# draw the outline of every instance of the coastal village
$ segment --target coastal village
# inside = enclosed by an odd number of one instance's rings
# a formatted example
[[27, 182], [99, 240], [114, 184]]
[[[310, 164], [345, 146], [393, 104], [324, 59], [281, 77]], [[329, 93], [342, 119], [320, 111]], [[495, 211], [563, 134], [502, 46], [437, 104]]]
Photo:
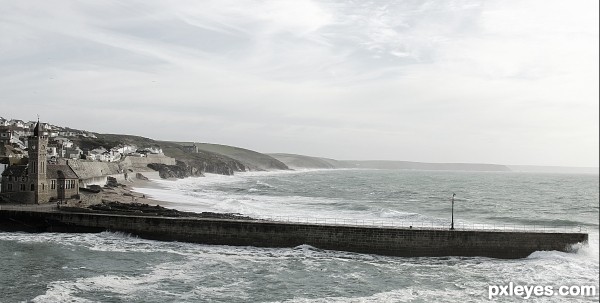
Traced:
[[112, 180], [119, 182], [141, 177], [140, 172], [150, 173], [152, 170], [147, 167], [149, 163], [175, 164], [175, 159], [166, 157], [159, 146], [139, 146], [123, 144], [109, 147], [101, 147], [85, 150], [74, 144], [73, 139], [78, 137], [89, 138], [97, 138], [93, 133], [34, 121], [25, 122], [17, 119], [7, 119], [0, 117], [0, 173], [1, 177], [0, 192], [0, 203], [38, 204], [59, 201], [80, 200], [80, 190], [94, 185], [103, 186]]

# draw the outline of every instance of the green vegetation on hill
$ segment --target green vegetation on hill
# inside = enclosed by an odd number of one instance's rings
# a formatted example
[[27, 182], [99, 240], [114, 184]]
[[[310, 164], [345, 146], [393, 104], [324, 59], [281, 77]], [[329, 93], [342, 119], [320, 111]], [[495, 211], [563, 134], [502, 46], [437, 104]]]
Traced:
[[291, 168], [310, 168], [325, 169], [346, 168], [346, 164], [336, 160], [324, 158], [313, 157], [301, 155], [281, 153], [268, 154], [268, 155], [284, 163]]
[[224, 145], [204, 143], [190, 143], [180, 143], [183, 145], [191, 146], [192, 144], [196, 146], [200, 152], [209, 152], [223, 155], [236, 160], [244, 164], [248, 169], [261, 171], [262, 170], [285, 170], [289, 169], [287, 165], [275, 158], [265, 154], [242, 148]]
[[108, 134], [96, 134], [97, 138], [88, 138], [82, 137], [74, 138], [73, 142], [85, 151], [100, 147], [109, 148], [122, 144], [136, 145], [139, 148], [158, 146], [162, 148], [163, 152], [166, 156], [174, 158], [184, 163], [191, 169], [203, 172], [229, 175], [235, 172], [244, 171], [249, 169], [242, 163], [225, 155], [207, 151], [202, 151], [198, 153], [189, 153], [184, 150], [182, 145], [173, 142], [163, 141], [158, 141], [144, 137], [128, 135]]

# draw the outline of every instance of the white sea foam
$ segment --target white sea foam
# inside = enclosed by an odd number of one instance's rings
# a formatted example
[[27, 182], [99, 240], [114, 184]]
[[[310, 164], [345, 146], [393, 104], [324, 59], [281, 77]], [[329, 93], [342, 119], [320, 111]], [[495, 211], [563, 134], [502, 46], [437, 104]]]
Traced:
[[[262, 180], [254, 180], [259, 177], [297, 174], [324, 171], [322, 170], [306, 170], [303, 171], [249, 172], [228, 176], [208, 174], [203, 178], [189, 178], [175, 181], [167, 180], [159, 181], [161, 188], [135, 188], [136, 191], [158, 200], [170, 202], [169, 206], [179, 210], [200, 212], [205, 211], [215, 212], [236, 213], [256, 217], [280, 217], [288, 220], [303, 221], [314, 219], [338, 219], [343, 223], [344, 219], [365, 220], [385, 220], [406, 221], [404, 225], [409, 225], [413, 222], [430, 221], [435, 219], [420, 214], [380, 208], [376, 207], [369, 211], [345, 209], [340, 209], [338, 204], [348, 202], [342, 198], [310, 197], [292, 195], [282, 196], [276, 196], [267, 194], [276, 187]], [[212, 188], [216, 185], [225, 185], [232, 186], [237, 183], [243, 183], [250, 182], [260, 187], [250, 186], [245, 193], [227, 192]], [[266, 193], [263, 195], [256, 195], [257, 192]]]
[[346, 296], [337, 296], [339, 297], [330, 296], [323, 298], [311, 299], [313, 298], [297, 298], [281, 301], [271, 301], [274, 302], [297, 303], [327, 303], [331, 302], [336, 303], [368, 303], [391, 302], [472, 302], [481, 302], [481, 297], [469, 297], [464, 290], [454, 289], [421, 289], [417, 287], [408, 287], [406, 288], [393, 290], [384, 292], [376, 293], [370, 296], [358, 296], [354, 297]]
[[[126, 274], [107, 273], [90, 277], [53, 281], [48, 284], [46, 293], [35, 298], [33, 302], [92, 302], [86, 299], [93, 293], [109, 294], [114, 300], [131, 301], [147, 301], [142, 298], [152, 298], [154, 302], [162, 300], [196, 301], [202, 298], [219, 301], [242, 301], [256, 298], [255, 288], [262, 279], [279, 283], [287, 279], [301, 279], [297, 273], [308, 272], [315, 279], [322, 279], [324, 283], [336, 282], [329, 286], [338, 295], [324, 295], [319, 298], [294, 295], [295, 298], [286, 297], [275, 302], [398, 302], [417, 300], [443, 302], [459, 301], [463, 302], [480, 301], [490, 283], [500, 284], [511, 281], [529, 285], [551, 285], [566, 284], [597, 285], [598, 262], [597, 257], [593, 258], [587, 253], [538, 252], [526, 259], [514, 260], [499, 260], [487, 258], [399, 258], [322, 250], [308, 245], [302, 245], [291, 249], [218, 246], [171, 242], [163, 242], [140, 239], [125, 234], [104, 232], [100, 234], [38, 234], [0, 233], [0, 241], [15, 241], [23, 243], [52, 243], [58, 247], [77, 247], [101, 252], [118, 253], [135, 253], [141, 258], [149, 253], [160, 253], [165, 255], [164, 261], [151, 265], [147, 272], [143, 267], [138, 271]], [[438, 287], [432, 284], [416, 284], [406, 287], [381, 289], [371, 294], [350, 295], [344, 293], [344, 288], [336, 290], [338, 283], [368, 285], [375, 276], [385, 280], [406, 278], [423, 282], [440, 283], [440, 274], [444, 276], [443, 286]], [[167, 285], [193, 285], [192, 289], [171, 288]], [[169, 261], [166, 257], [171, 254], [177, 255], [177, 261]], [[221, 283], [209, 282], [216, 278], [225, 280]], [[257, 274], [246, 277], [237, 277], [250, 272]], [[589, 242], [597, 243], [597, 233]], [[85, 272], [93, 272], [89, 265]]]
[[[66, 275], [48, 283], [46, 293], [34, 299], [35, 302], [90, 302], [83, 298], [95, 298], [100, 301], [107, 294], [115, 301], [192, 301], [331, 302], [404, 302], [408, 301], [463, 302], [479, 302], [487, 297], [487, 285], [505, 284], [510, 281], [524, 285], [598, 285], [598, 229], [591, 227], [589, 245], [583, 246], [575, 253], [549, 251], [535, 252], [527, 258], [515, 260], [453, 257], [439, 258], [399, 258], [324, 250], [305, 245], [287, 249], [201, 245], [188, 243], [150, 241], [116, 233], [86, 234], [46, 234], [0, 233], [0, 246], [8, 241], [8, 247], [16, 247], [13, 254], [3, 254], [9, 260], [24, 260], [30, 252], [49, 248], [55, 258], [68, 262], [83, 252], [91, 258], [98, 256], [106, 260], [115, 260], [115, 264], [89, 264], [80, 262], [75, 265], [58, 263]], [[209, 175], [205, 178], [192, 178], [175, 181], [157, 180], [158, 188], [141, 189], [161, 199], [165, 197], [180, 209], [198, 211], [237, 212], [253, 215], [289, 216], [291, 220], [307, 216], [313, 218], [354, 218], [358, 220], [419, 220], [433, 217], [372, 201], [380, 201], [377, 193], [397, 191], [382, 180], [384, 187], [360, 187], [356, 192], [369, 198], [345, 199], [328, 193], [302, 196], [302, 192], [288, 190], [305, 182], [303, 174], [313, 172], [254, 172], [231, 176]], [[421, 204], [424, 213], [434, 213], [438, 205], [430, 202], [443, 196], [427, 187], [420, 190], [410, 186], [421, 186], [419, 181], [407, 187], [405, 196], [410, 205]], [[512, 203], [515, 218], [524, 217], [517, 211], [533, 212], [533, 206], [510, 201], [533, 201], [537, 198], [522, 192], [509, 193], [512, 200], [494, 202], [494, 212], [506, 211], [502, 203]], [[326, 183], [313, 187], [318, 190], [347, 190], [348, 184]], [[458, 204], [461, 223], [465, 217], [464, 208], [479, 201], [471, 197]], [[339, 174], [328, 175], [316, 170], [314, 177], [326, 179]], [[548, 203], [538, 207], [552, 210], [560, 205]], [[128, 272], [117, 266], [135, 264]], [[574, 218], [575, 222], [590, 222], [586, 219]], [[34, 272], [38, 279], [43, 278], [44, 273]], [[544, 302], [534, 298], [527, 302]], [[490, 214], [483, 214], [478, 218], [486, 218]], [[412, 175], [405, 182], [413, 182]], [[483, 197], [498, 196], [487, 193]], [[505, 184], [503, 190], [512, 188]], [[78, 269], [83, 263], [86, 269]], [[118, 263], [124, 256], [126, 261]], [[494, 185], [492, 192], [499, 188]]]

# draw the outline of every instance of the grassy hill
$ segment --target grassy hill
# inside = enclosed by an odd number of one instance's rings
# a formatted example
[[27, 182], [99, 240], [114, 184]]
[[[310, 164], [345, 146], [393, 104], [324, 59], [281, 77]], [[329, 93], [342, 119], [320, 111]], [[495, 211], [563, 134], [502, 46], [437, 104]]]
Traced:
[[172, 142], [164, 141], [160, 141], [138, 136], [114, 134], [96, 134], [97, 138], [86, 138], [82, 137], [74, 138], [73, 142], [85, 151], [99, 147], [111, 148], [120, 144], [130, 144], [135, 145], [139, 148], [155, 146], [160, 146], [166, 156], [174, 158], [182, 162], [191, 167], [203, 172], [221, 174], [232, 174], [235, 172], [250, 170], [241, 162], [224, 155], [208, 151], [202, 151], [198, 153], [189, 153], [184, 150], [182, 145]]
[[180, 144], [189, 146], [193, 144], [198, 148], [200, 152], [206, 152], [220, 154], [236, 160], [244, 164], [249, 170], [266, 170], [264, 171], [273, 170], [285, 170], [289, 169], [287, 165], [271, 156], [254, 151], [242, 148], [224, 145], [204, 143], [194, 143], [191, 142], [187, 143], [180, 143]]
[[268, 154], [268, 155], [284, 163], [291, 168], [308, 168], [327, 169], [344, 168], [349, 165], [336, 160], [331, 159], [315, 157], [294, 154], [278, 153]]

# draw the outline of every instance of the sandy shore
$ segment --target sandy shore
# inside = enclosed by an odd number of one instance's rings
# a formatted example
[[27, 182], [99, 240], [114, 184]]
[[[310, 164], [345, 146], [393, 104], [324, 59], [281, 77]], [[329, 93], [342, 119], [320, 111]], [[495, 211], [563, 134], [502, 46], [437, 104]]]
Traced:
[[108, 201], [124, 203], [134, 203], [132, 202], [154, 205], [167, 206], [172, 203], [164, 201], [156, 200], [134, 191], [133, 188], [152, 188], [158, 186], [150, 180], [135, 179], [132, 181], [127, 181], [120, 183], [121, 185], [117, 187], [102, 187], [102, 191], [99, 193], [92, 193], [83, 191], [79, 192], [81, 197], [80, 201], [73, 201], [69, 202], [69, 206], [86, 207], [95, 204], [100, 204], [103, 200]]

